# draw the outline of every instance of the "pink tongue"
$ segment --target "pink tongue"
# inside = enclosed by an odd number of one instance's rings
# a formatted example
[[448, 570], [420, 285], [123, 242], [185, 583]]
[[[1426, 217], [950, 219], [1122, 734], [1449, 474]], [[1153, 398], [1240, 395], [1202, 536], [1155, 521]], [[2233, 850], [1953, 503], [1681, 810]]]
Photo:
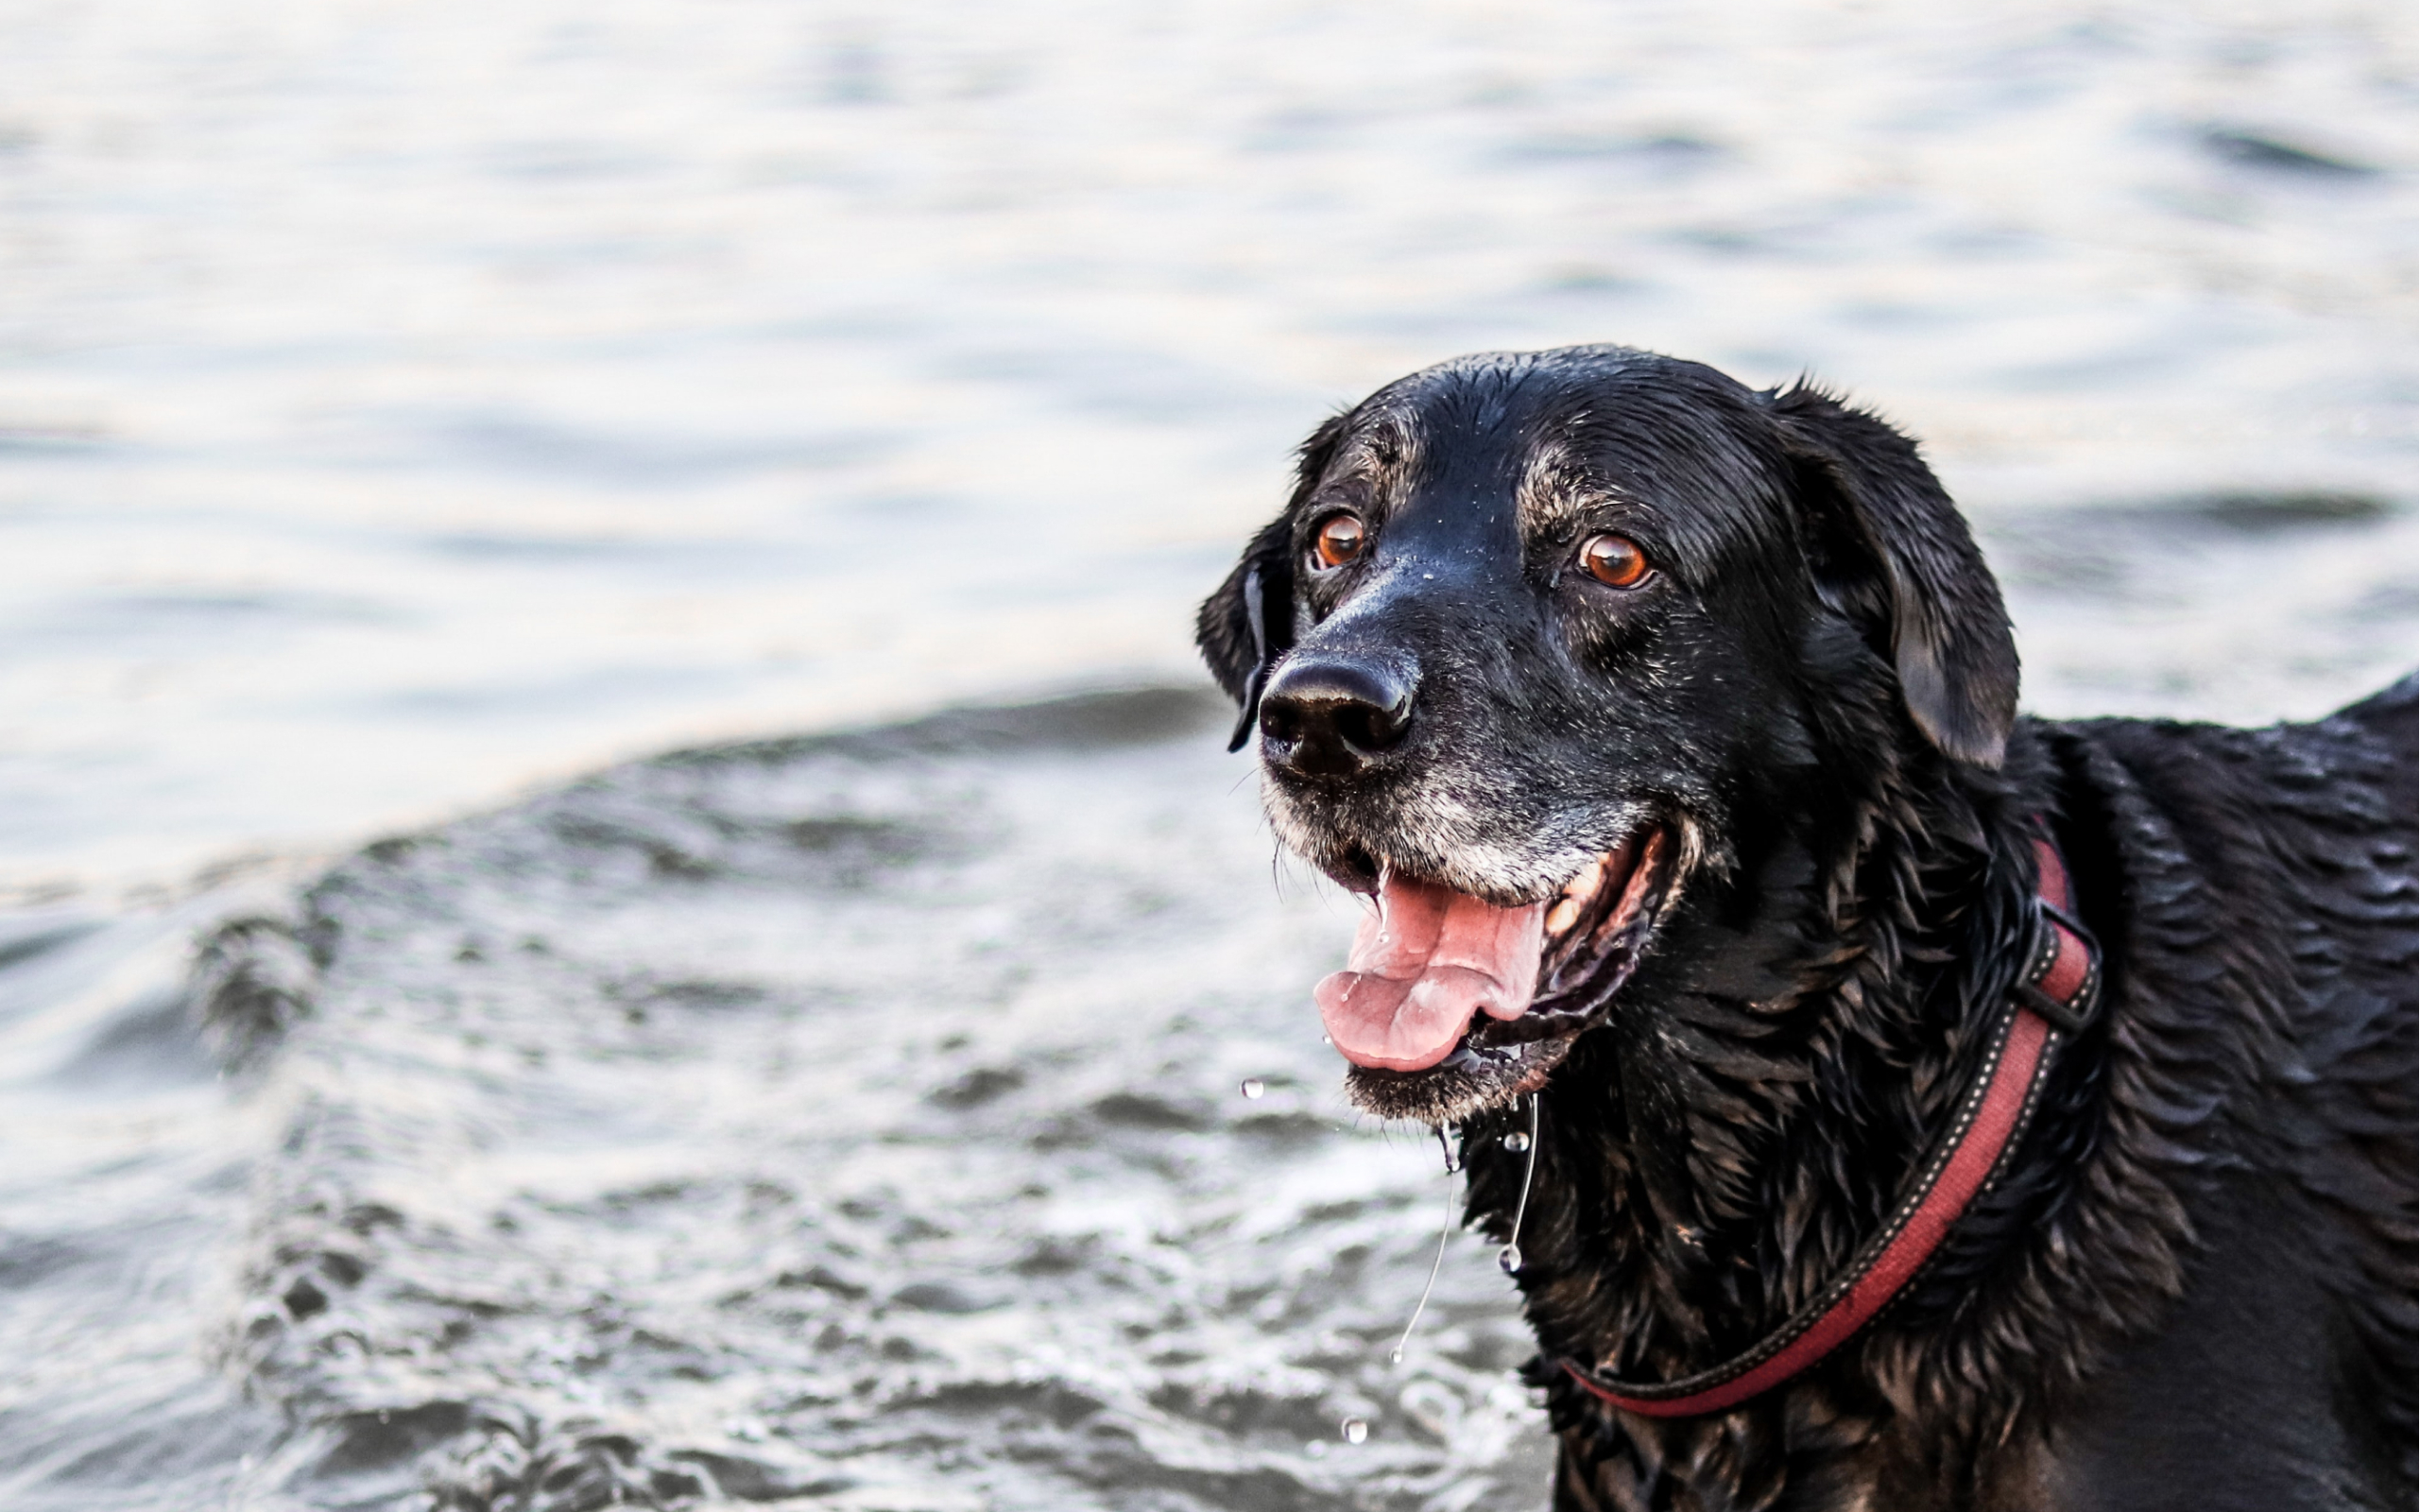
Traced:
[[1313, 989], [1326, 1030], [1338, 1051], [1355, 1065], [1402, 1071], [1420, 1070], [1440, 1062], [1450, 1053], [1477, 1011], [1507, 1021], [1522, 1015], [1534, 996], [1542, 946], [1544, 902], [1507, 910], [1440, 886], [1388, 879], [1382, 884], [1377, 912], [1362, 919], [1346, 970], [1322, 979]]

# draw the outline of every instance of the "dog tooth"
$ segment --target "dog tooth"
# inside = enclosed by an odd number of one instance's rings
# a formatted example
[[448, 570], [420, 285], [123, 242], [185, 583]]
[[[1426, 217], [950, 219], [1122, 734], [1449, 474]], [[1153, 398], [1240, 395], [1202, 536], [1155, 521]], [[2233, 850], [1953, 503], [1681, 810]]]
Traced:
[[1567, 897], [1553, 905], [1546, 914], [1543, 920], [1545, 932], [1550, 935], [1559, 935], [1571, 927], [1579, 918], [1580, 902]]

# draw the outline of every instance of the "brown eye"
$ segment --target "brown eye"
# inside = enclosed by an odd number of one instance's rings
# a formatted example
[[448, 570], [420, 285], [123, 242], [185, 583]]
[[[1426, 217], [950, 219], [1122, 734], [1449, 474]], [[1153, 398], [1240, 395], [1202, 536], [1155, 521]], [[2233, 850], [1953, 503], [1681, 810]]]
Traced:
[[1339, 514], [1330, 519], [1319, 527], [1314, 540], [1314, 553], [1325, 569], [1338, 567], [1357, 558], [1363, 550], [1365, 542], [1364, 529], [1361, 522], [1349, 514]]
[[1628, 588], [1636, 586], [1649, 575], [1650, 565], [1644, 554], [1636, 543], [1622, 536], [1607, 534], [1592, 538], [1582, 548], [1579, 560], [1586, 571], [1598, 581], [1612, 587]]

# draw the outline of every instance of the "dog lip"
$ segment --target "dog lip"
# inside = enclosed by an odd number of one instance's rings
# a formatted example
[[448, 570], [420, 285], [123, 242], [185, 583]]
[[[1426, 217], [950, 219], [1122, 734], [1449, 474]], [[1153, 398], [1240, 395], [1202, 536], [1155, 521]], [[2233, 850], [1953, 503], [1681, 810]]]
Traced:
[[1346, 890], [1364, 895], [1375, 895], [1379, 890], [1386, 868], [1369, 850], [1355, 843], [1330, 856], [1320, 864], [1322, 871]]
[[1631, 833], [1581, 868], [1550, 897], [1545, 924], [1550, 952], [1572, 934], [1597, 901], [1610, 890], [1618, 897], [1636, 868], [1645, 829]]
[[[1520, 908], [1542, 902], [1552, 904], [1572, 895], [1585, 900], [1610, 865], [1619, 864], [1626, 868], [1628, 856], [1639, 837], [1635, 833], [1625, 837], [1612, 850], [1597, 856], [1563, 883], [1522, 894], [1509, 895], [1484, 888], [1458, 885], [1455, 881], [1426, 868], [1382, 858], [1360, 842], [1349, 842], [1312, 858], [1313, 866], [1344, 890], [1365, 896], [1377, 895], [1385, 880], [1392, 879], [1448, 889], [1501, 908]], [[1547, 933], [1552, 936], [1557, 930], [1550, 924]]]
[[1502, 908], [1519, 908], [1541, 902], [1548, 905], [1543, 926], [1550, 956], [1579, 921], [1589, 903], [1605, 893], [1610, 880], [1617, 894], [1638, 864], [1639, 848], [1662, 824], [1651, 818], [1577, 869], [1561, 884], [1534, 894], [1506, 898], [1475, 888], [1457, 887], [1452, 881], [1421, 868], [1382, 858], [1363, 843], [1351, 841], [1319, 857], [1314, 863], [1325, 875], [1349, 892], [1375, 897], [1388, 878], [1450, 889]]

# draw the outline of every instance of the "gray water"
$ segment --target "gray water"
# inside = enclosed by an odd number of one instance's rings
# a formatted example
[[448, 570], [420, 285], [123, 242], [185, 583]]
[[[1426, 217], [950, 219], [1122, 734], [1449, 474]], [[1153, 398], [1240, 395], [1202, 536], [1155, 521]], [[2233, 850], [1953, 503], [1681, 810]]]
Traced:
[[[1455, 1238], [1424, 1339], [1390, 1368], [1450, 1189], [1432, 1144], [1347, 1116], [1306, 994], [1350, 934], [1347, 903], [1279, 866], [1184, 644], [1189, 609], [1281, 493], [1286, 448], [1334, 404], [1455, 351], [1614, 338], [1707, 359], [1758, 384], [1820, 371], [1921, 434], [2008, 583], [2035, 711], [2302, 718], [2384, 682], [2413, 661], [2411, 20], [2405, 6], [1450, 6], [331, 4], [0, 8], [0, 1499], [34, 1508], [567, 1507], [719, 1498], [833, 1507], [1536, 1506], [1544, 1472], [1507, 1287], [1472, 1237]], [[659, 764], [619, 760], [1075, 688], [1167, 690]]]
[[1299, 877], [1275, 890], [1252, 800], [1222, 755], [1223, 700], [1175, 689], [949, 717], [865, 736], [725, 747], [624, 767], [497, 815], [377, 845], [313, 885], [285, 915], [247, 918], [213, 942], [193, 1012], [169, 993], [120, 1010], [102, 1039], [47, 1078], [48, 1116], [124, 1094], [149, 1115], [139, 1156], [78, 1140], [115, 1211], [60, 1199], [46, 1234], [9, 1250], [23, 1306], [73, 1297], [79, 1315], [10, 1319], [12, 1337], [44, 1343], [5, 1433], [20, 1462], [9, 1505], [594, 1507], [717, 1498], [834, 1507], [1496, 1507], [1536, 1503], [1544, 1448], [1512, 1368], [1525, 1354], [1503, 1281], [1474, 1237], [1456, 1235], [1422, 1332], [1390, 1363], [1454, 1192], [1433, 1142], [1384, 1136], [1338, 1117], [1330, 1057], [1299, 999], [1352, 915]]

